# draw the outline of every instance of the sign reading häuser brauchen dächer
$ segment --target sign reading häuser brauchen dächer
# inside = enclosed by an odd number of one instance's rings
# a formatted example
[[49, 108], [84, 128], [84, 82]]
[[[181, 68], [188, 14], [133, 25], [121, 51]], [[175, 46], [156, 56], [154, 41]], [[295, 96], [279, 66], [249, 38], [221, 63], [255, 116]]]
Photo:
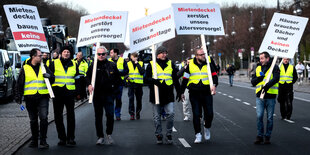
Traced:
[[221, 13], [220, 8], [218, 4], [191, 4], [183, 3], [185, 4], [179, 3], [181, 4], [172, 4], [172, 6], [174, 10], [174, 14], [176, 29], [178, 35], [191, 35], [195, 34], [202, 35], [200, 34], [209, 35], [225, 35], [224, 30]]
[[130, 51], [132, 52], [136, 52], [147, 47], [170, 39], [175, 37], [175, 28], [172, 9], [170, 8], [164, 10], [145, 17], [134, 22], [130, 23]]
[[259, 50], [259, 53], [266, 51], [267, 52], [271, 55], [276, 56], [289, 58], [293, 58], [297, 48], [308, 21], [308, 18], [290, 15], [279, 13], [274, 13], [274, 14]]
[[5, 5], [3, 6], [10, 26], [15, 42], [18, 51], [29, 51], [34, 48], [38, 48], [43, 52], [50, 52], [47, 44], [40, 17], [38, 12], [37, 7], [33, 6], [16, 4], [17, 5]]
[[104, 43], [121, 43], [125, 41], [126, 34], [127, 20], [128, 12], [126, 11], [103, 11], [94, 14], [81, 17], [77, 45], [78, 47], [87, 45], [99, 42]]

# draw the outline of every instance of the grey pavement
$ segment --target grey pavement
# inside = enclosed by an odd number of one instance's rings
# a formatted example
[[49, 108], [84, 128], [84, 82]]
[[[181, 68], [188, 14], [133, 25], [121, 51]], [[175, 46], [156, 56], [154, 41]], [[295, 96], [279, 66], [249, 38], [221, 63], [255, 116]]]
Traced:
[[[9, 103], [4, 104], [0, 104], [0, 155], [11, 154], [13, 153], [26, 142], [30, 139], [31, 135], [30, 130], [30, 126], [28, 114], [27, 110], [25, 109], [22, 112], [20, 109], [20, 105], [11, 101], [9, 101]], [[49, 108], [49, 112], [48, 119], [49, 123], [53, 121], [54, 119], [54, 114], [53, 109], [52, 100], [50, 100]], [[84, 102], [79, 101], [75, 103], [75, 107], [77, 107], [84, 103]], [[25, 104], [23, 103], [24, 107], [25, 107]]]

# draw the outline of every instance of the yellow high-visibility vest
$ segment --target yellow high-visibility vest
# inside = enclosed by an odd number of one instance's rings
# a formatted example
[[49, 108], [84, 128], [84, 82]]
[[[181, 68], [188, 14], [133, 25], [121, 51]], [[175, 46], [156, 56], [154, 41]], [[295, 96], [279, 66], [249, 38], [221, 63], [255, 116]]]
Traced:
[[[190, 74], [189, 79], [189, 81], [187, 85], [188, 87], [191, 83], [196, 84], [198, 84], [200, 80], [201, 80], [204, 85], [209, 85], [209, 81], [208, 74], [207, 65], [204, 65], [201, 69], [200, 71], [199, 67], [194, 63], [194, 59], [192, 59], [191, 61], [190, 59], [189, 67], [188, 65]], [[209, 58], [210, 60], [210, 57]]]
[[[117, 66], [117, 70], [118, 68], [119, 72], [122, 72], [124, 69], [124, 64], [123, 66], [124, 62], [124, 59], [121, 57], [119, 57], [116, 64]], [[114, 62], [111, 57], [110, 59], [109, 57], [109, 61]], [[124, 76], [121, 76], [122, 80], [124, 80]]]
[[54, 61], [55, 70], [54, 74], [55, 76], [55, 81], [52, 85], [53, 87], [56, 86], [63, 87], [65, 85], [68, 90], [75, 90], [75, 81], [74, 77], [76, 74], [76, 64], [72, 59], [73, 66], [69, 67], [66, 73], [64, 69], [64, 68], [60, 60], [61, 59], [58, 59]]
[[[161, 82], [162, 84], [164, 80], [165, 82], [168, 86], [169, 86], [173, 84], [172, 73], [173, 69], [172, 67], [172, 63], [170, 59], [168, 62], [167, 60], [167, 64], [168, 66], [163, 70], [160, 65], [156, 62], [157, 72], [157, 78], [162, 80], [159, 81]], [[152, 66], [153, 69], [153, 61], [150, 61], [150, 63]], [[154, 73], [152, 69], [152, 73], [154, 77]]]
[[[139, 67], [134, 68], [133, 64], [131, 61], [127, 63], [129, 71], [130, 82], [141, 84], [143, 84], [143, 75], [140, 74], [138, 68]], [[141, 61], [139, 61], [140, 66], [143, 67], [143, 62]]]
[[284, 84], [285, 82], [289, 84], [290, 83], [292, 83], [293, 77], [293, 71], [294, 67], [293, 66], [289, 64], [287, 69], [285, 73], [285, 69], [283, 65], [281, 65], [280, 70], [280, 78], [279, 82], [280, 84]]
[[31, 66], [27, 64], [26, 63], [23, 67], [25, 74], [25, 80], [24, 91], [24, 95], [33, 95], [37, 93], [37, 92], [40, 94], [48, 94], [48, 90], [46, 86], [42, 72], [41, 67], [39, 69], [38, 77], [35, 72]]
[[[79, 68], [78, 66], [79, 72], [79, 73], [85, 76], [86, 76], [86, 74], [88, 69], [88, 65], [86, 61], [84, 60], [83, 59], [80, 63]], [[78, 62], [79, 61], [75, 60], [76, 64], [78, 64]]]
[[[276, 84], [269, 88], [270, 89], [266, 92], [269, 94], [278, 94], [278, 83], [276, 83]], [[267, 78], [267, 76], [265, 76], [263, 80], [264, 81], [262, 81], [256, 85], [256, 93], [258, 93], [262, 88], [265, 84], [265, 82]], [[256, 69], [256, 76], [258, 77], [260, 76], [260, 72], [263, 70], [261, 70], [261, 66], [258, 66]], [[266, 71], [265, 75], [268, 75], [270, 70], [270, 67], [267, 72]], [[271, 74], [270, 80], [274, 79], [273, 78], [273, 74]]]

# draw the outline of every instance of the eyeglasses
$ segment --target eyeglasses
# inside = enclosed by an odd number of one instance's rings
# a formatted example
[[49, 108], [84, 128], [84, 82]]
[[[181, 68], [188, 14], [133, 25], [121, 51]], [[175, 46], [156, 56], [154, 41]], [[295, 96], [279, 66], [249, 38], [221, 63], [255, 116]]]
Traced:
[[197, 56], [204, 56], [206, 54], [204, 53], [202, 54], [197, 54]]
[[97, 53], [98, 56], [104, 56], [108, 53]]

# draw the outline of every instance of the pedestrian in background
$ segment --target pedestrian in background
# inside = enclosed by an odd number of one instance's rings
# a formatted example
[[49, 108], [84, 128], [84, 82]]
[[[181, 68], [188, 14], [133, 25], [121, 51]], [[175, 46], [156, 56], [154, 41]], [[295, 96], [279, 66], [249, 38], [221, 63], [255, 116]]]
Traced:
[[[54, 76], [45, 64], [44, 66], [47, 72], [43, 74], [40, 65], [42, 58], [42, 52], [38, 49], [35, 48], [30, 51], [30, 58], [25, 65], [21, 68], [19, 76], [15, 86], [15, 101], [21, 105], [23, 95], [26, 103], [26, 109], [27, 109], [30, 121], [30, 127], [32, 136], [31, 137], [31, 141], [29, 147], [35, 148], [38, 147], [38, 137], [40, 137], [40, 148], [50, 148], [46, 140], [47, 136], [48, 124], [49, 95], [47, 87], [45, 83], [44, 78], [49, 78], [51, 84], [54, 80]], [[38, 120], [38, 116], [40, 120], [40, 126]]]
[[[187, 88], [186, 84], [188, 81], [190, 75], [188, 73], [184, 72], [183, 75], [179, 75], [177, 76], [182, 76], [181, 87], [181, 92], [185, 92], [181, 95], [181, 97], [183, 108], [184, 121], [190, 121], [191, 117], [191, 106], [189, 100], [189, 92]], [[183, 67], [185, 70], [188, 66], [189, 62], [189, 58], [187, 59], [183, 62], [182, 63], [182, 68], [180, 68], [181, 71]]]
[[296, 71], [297, 69], [298, 79], [298, 85], [301, 85], [303, 82], [303, 72], [305, 68], [303, 64], [299, 61], [297, 65], [295, 67]]
[[[276, 102], [276, 97], [278, 93], [278, 84], [280, 76], [280, 71], [277, 65], [274, 66], [270, 80], [268, 83], [265, 82], [270, 71], [271, 63], [270, 58], [271, 60], [269, 53], [267, 52], [263, 52], [259, 54], [260, 62], [257, 67], [256, 69], [256, 73], [252, 79], [251, 82], [253, 86], [256, 86], [256, 103], [257, 125], [257, 136], [255, 141], [254, 144], [270, 144], [270, 140], [273, 127], [273, 119], [274, 109]], [[264, 121], [263, 123], [264, 111], [266, 108], [267, 118], [267, 123], [265, 133], [264, 132]], [[260, 97], [261, 93], [265, 93], [264, 97], [262, 100]]]
[[231, 88], [233, 85], [233, 80], [235, 71], [236, 71], [234, 66], [231, 64], [229, 64], [229, 66], [226, 71], [229, 77], [229, 81]]
[[118, 96], [120, 90], [119, 87], [121, 83], [121, 78], [118, 70], [115, 63], [111, 62], [107, 60], [107, 49], [103, 46], [99, 46], [97, 52], [97, 65], [95, 82], [95, 86], [91, 85], [93, 70], [93, 62], [90, 66], [87, 72], [86, 80], [88, 88], [90, 94], [94, 93], [93, 98], [93, 103], [95, 115], [95, 124], [97, 136], [98, 138], [96, 144], [100, 145], [104, 144], [103, 121], [103, 109], [105, 110], [106, 116], [106, 133], [107, 135], [106, 144], [113, 144], [114, 142], [112, 135], [114, 123], [114, 100], [117, 94]]
[[79, 71], [79, 74], [82, 75], [78, 77], [81, 77], [75, 81], [78, 83], [79, 83], [79, 87], [78, 87], [77, 91], [80, 96], [78, 98], [82, 100], [87, 99], [86, 86], [86, 81], [85, 76], [86, 78], [86, 73], [88, 70], [88, 65], [86, 61], [83, 56], [83, 53], [80, 51], [79, 51], [76, 56], [76, 59], [74, 59], [75, 62], [78, 67]]
[[308, 79], [310, 82], [310, 63], [308, 63], [306, 67], [308, 72]]
[[280, 67], [280, 71], [279, 90], [279, 94], [277, 99], [280, 104], [280, 110], [282, 118], [283, 119], [285, 119], [290, 120], [292, 113], [293, 108], [293, 104], [292, 102], [294, 97], [293, 86], [294, 84], [297, 80], [297, 74], [296, 70], [293, 65], [289, 64], [290, 60], [291, 59], [285, 58], [283, 58], [283, 63]]
[[[52, 61], [49, 67], [51, 71], [55, 76], [55, 81], [52, 85], [53, 90], [55, 97], [53, 100], [54, 114], [55, 122], [59, 140], [58, 145], [63, 146], [65, 145], [74, 146], [76, 145], [75, 138], [75, 113], [74, 109], [76, 93], [76, 88], [79, 87], [75, 82], [75, 78], [78, 78], [79, 74], [78, 68], [75, 62], [72, 60], [73, 56], [73, 52], [71, 46], [64, 46], [61, 50], [60, 55], [61, 55], [60, 59], [55, 59], [57, 60]], [[63, 119], [63, 114], [64, 106], [66, 107], [67, 117], [67, 133], [66, 133], [64, 124]]]

